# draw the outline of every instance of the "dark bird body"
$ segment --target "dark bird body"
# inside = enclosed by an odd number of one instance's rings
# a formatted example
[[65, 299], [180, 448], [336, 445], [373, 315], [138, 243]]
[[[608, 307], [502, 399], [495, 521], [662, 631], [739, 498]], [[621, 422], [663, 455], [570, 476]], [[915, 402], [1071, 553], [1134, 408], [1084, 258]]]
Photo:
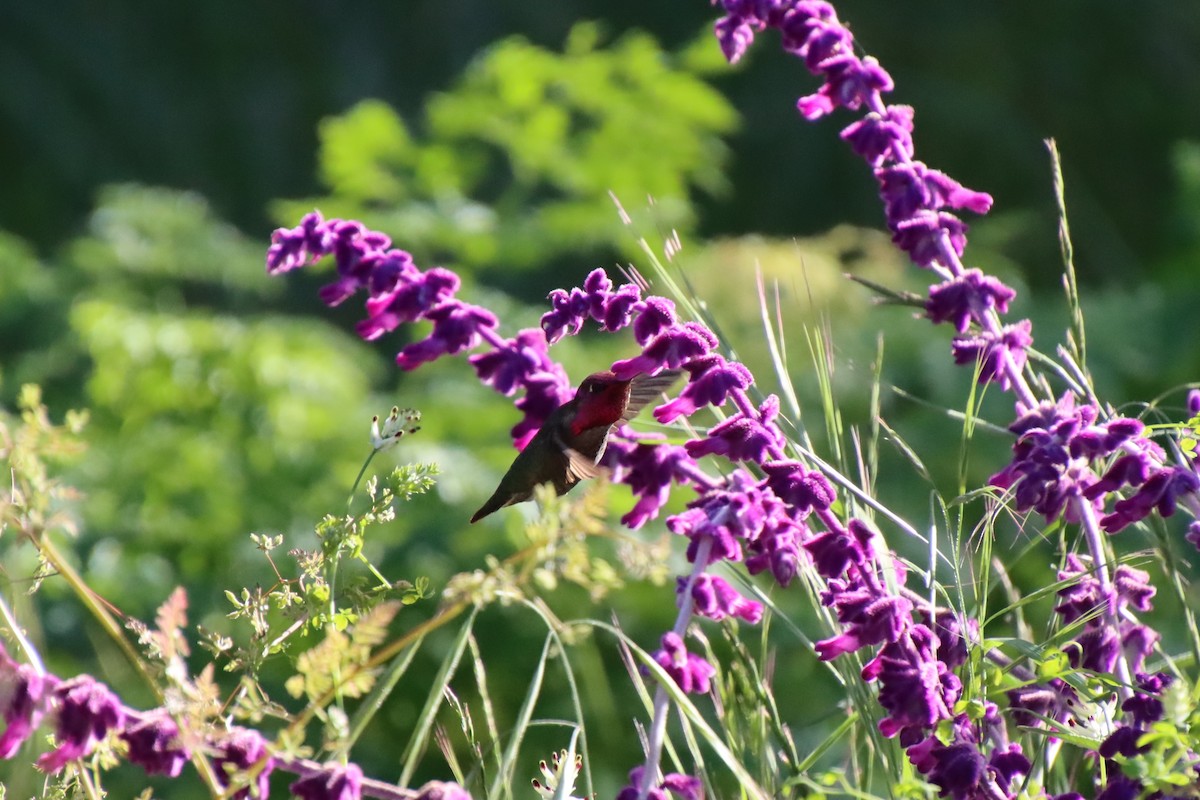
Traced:
[[633, 418], [648, 403], [658, 397], [676, 381], [682, 372], [676, 370], [664, 370], [653, 376], [642, 374], [621, 382], [612, 372], [593, 373], [582, 381], [574, 397], [551, 413], [535, 435], [517, 456], [492, 496], [471, 518], [471, 524], [501, 508], [530, 499], [536, 486], [552, 482], [558, 495], [565, 494], [581, 480], [599, 475], [602, 469], [597, 465], [605, 451], [611, 431], [618, 425]]

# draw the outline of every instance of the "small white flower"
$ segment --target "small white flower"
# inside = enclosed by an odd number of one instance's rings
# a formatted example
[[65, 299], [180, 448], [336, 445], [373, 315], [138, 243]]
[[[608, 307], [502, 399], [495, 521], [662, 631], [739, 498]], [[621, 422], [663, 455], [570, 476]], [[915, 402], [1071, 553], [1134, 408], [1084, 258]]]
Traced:
[[382, 429], [378, 415], [373, 416], [370, 437], [372, 446], [375, 451], [383, 451], [395, 445], [404, 435], [414, 433], [420, 430], [419, 422], [421, 418], [420, 412], [415, 409], [404, 409], [394, 406], [389, 415], [383, 422]]
[[571, 795], [575, 789], [574, 784], [582, 765], [582, 756], [577, 754], [573, 758], [564, 750], [552, 754], [552, 763], [548, 765], [544, 760], [540, 762], [539, 766], [546, 783], [533, 779], [532, 786], [539, 796], [545, 800], [556, 798], [563, 800], [582, 800]]

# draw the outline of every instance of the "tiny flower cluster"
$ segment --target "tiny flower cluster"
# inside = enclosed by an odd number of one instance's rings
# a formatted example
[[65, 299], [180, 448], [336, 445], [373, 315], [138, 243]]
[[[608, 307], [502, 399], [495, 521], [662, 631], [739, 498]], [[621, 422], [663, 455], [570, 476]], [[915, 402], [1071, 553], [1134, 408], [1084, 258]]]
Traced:
[[[5, 726], [0, 738], [0, 759], [11, 760], [44, 720], [53, 720], [55, 748], [37, 758], [37, 768], [54, 774], [72, 762], [88, 757], [98, 745], [114, 734], [124, 743], [127, 760], [150, 774], [178, 777], [193, 754], [173, 717], [163, 707], [143, 712], [126, 707], [106, 685], [85, 674], [63, 680], [13, 660], [0, 644], [0, 708]], [[206, 733], [196, 747], [209, 755], [218, 786], [233, 800], [269, 797], [270, 775], [278, 768], [300, 775], [290, 786], [291, 793], [306, 800], [356, 800], [365, 796], [391, 798], [406, 796], [419, 800], [470, 800], [469, 795], [455, 784], [430, 783], [414, 794], [364, 779], [360, 768], [353, 764], [314, 765], [308, 762], [281, 760], [272, 755], [264, 737], [252, 728], [234, 727]]]

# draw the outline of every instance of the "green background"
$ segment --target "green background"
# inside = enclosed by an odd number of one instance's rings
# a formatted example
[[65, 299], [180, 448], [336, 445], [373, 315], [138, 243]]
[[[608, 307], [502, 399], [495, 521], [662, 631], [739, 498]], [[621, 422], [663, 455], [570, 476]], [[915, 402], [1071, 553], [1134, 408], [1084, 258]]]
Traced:
[[[145, 619], [179, 582], [190, 590], [192, 622], [226, 627], [224, 591], [271, 579], [247, 533], [285, 533], [290, 546], [313, 547], [312, 525], [339, 507], [365, 454], [368, 420], [396, 404], [422, 409], [425, 429], [387, 459], [436, 461], [444, 473], [435, 492], [412, 501], [367, 547], [389, 577], [429, 576], [435, 584], [518, 547], [521, 514], [513, 510], [472, 529], [464, 523], [512, 457], [506, 433], [517, 418], [508, 401], [479, 386], [461, 357], [404, 375], [391, 362], [410, 331], [368, 345], [352, 338], [360, 297], [331, 312], [314, 295], [327, 274], [267, 279], [261, 261], [272, 230], [317, 205], [331, 215], [360, 216], [391, 235], [425, 267], [442, 264], [464, 275], [463, 297], [498, 311], [506, 335], [537, 322], [550, 288], [576, 286], [593, 267], [645, 262], [605, 196], [612, 187], [652, 241], [674, 226], [683, 234], [685, 272], [765, 391], [776, 391], [752, 289], [755, 265], [779, 285], [791, 367], [815, 439], [824, 440], [803, 330], [831, 317], [839, 398], [850, 424], [864, 421], [877, 331], [887, 336], [883, 378], [922, 403], [885, 391], [883, 414], [926, 461], [937, 489], [954, 493], [960, 428], [938, 409], [963, 407], [971, 375], [949, 363], [948, 336], [900, 309], [871, 306], [868, 293], [840, 277], [846, 270], [917, 292], [928, 277], [903, 264], [877, 231], [883, 219], [869, 171], [836, 137], [851, 115], [805, 124], [793, 104], [817, 84], [767, 33], [737, 69], [723, 67], [708, 32], [716, 11], [705, 3], [553, 2], [220, 3], [149, 5], [124, 2], [0, 5], [0, 389], [8, 407], [25, 381], [40, 382], [56, 419], [70, 406], [91, 409], [87, 455], [69, 473], [83, 492], [78, 559], [92, 585], [124, 612]], [[837, 5], [861, 43], [896, 79], [895, 101], [915, 105], [917, 157], [996, 199], [993, 214], [972, 224], [969, 260], [1022, 290], [1013, 315], [1034, 318], [1036, 345], [1051, 353], [1066, 324], [1046, 136], [1059, 141], [1097, 388], [1115, 406], [1159, 396], [1198, 374], [1196, 287], [1200, 201], [1200, 5], [1175, 3], [892, 3], [861, 0]], [[610, 640], [580, 658], [596, 699], [597, 730], [622, 732], [595, 745], [603, 795], [637, 760], [624, 677]], [[87, 669], [121, 687], [95, 656], [109, 647], [51, 580], [37, 600], [38, 639], [61, 675]], [[511, 716], [544, 633], [536, 619], [515, 609], [493, 609], [479, 640]], [[633, 583], [598, 607], [570, 587], [553, 595], [561, 615], [606, 618], [611, 605], [635, 639], [650, 647], [675, 614], [669, 589]], [[790, 687], [824, 679], [806, 652], [784, 640], [778, 691], [800, 738], [817, 741], [839, 712]], [[387, 780], [422, 695], [418, 683], [400, 690], [356, 756], [369, 774]], [[928, 524], [929, 488], [894, 450], [885, 448], [878, 493], [921, 528]], [[630, 339], [586, 336], [556, 348], [574, 380], [633, 352]], [[1034, 585], [1052, 575], [1052, 546], [1023, 531], [1004, 546], [1019, 577]], [[988, 433], [972, 446], [968, 486], [1003, 466], [1009, 440]], [[529, 768], [566, 740], [555, 732], [529, 744]], [[8, 541], [13, 587], [29, 573], [17, 542]], [[1006, 397], [990, 396], [984, 410], [1001, 426], [1012, 416]], [[128, 769], [111, 777], [114, 792], [143, 785], [143, 777]], [[804, 621], [803, 598], [783, 594], [781, 603]], [[402, 613], [398, 626], [430, 612], [431, 601]], [[629, 504], [620, 486], [612, 491], [615, 515]], [[1163, 401], [1179, 418], [1181, 391]], [[427, 775], [447, 776], [431, 756]]]

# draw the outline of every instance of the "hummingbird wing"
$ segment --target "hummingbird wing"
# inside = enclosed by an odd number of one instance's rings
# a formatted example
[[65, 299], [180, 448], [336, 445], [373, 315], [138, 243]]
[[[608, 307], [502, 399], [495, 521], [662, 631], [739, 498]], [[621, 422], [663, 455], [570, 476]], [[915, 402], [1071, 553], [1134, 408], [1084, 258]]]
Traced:
[[682, 370], [663, 370], [653, 376], [643, 373], [636, 376], [631, 380], [629, 400], [620, 420], [627, 422], [631, 420], [638, 414], [640, 410], [652, 401], [656, 400], [674, 384], [682, 374]]
[[564, 493], [581, 480], [596, 478], [608, 472], [597, 464], [606, 450], [608, 429], [586, 431], [578, 437], [578, 449], [568, 444], [556, 430], [553, 435], [553, 440], [558, 449], [566, 460], [565, 486], [559, 487], [559, 494]]

